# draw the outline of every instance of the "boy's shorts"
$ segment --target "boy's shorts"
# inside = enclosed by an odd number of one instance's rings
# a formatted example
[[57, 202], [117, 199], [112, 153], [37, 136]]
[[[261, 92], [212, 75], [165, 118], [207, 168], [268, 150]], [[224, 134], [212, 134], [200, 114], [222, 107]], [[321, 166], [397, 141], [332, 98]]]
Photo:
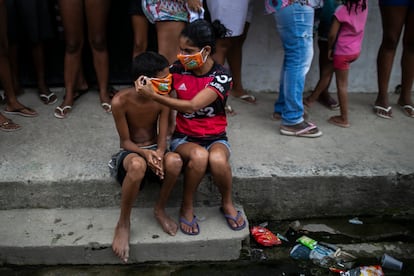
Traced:
[[[123, 165], [123, 162], [126, 157], [130, 154], [135, 152], [123, 149], [118, 152], [112, 156], [111, 160], [108, 162], [108, 166], [110, 171], [111, 176], [115, 178], [119, 183], [122, 186], [125, 177], [127, 172], [126, 171]], [[148, 181], [160, 182], [160, 180], [158, 176], [147, 166], [147, 170], [146, 171], [145, 176], [141, 184], [141, 190], [143, 187], [144, 179]], [[153, 150], [155, 151], [157, 149], [157, 145], [151, 145], [153, 146], [145, 147], [141, 147], [143, 148]]]
[[349, 70], [350, 66], [350, 64], [356, 60], [359, 56], [359, 52], [358, 54], [348, 55], [334, 55], [333, 58], [333, 65], [334, 69], [339, 70]]

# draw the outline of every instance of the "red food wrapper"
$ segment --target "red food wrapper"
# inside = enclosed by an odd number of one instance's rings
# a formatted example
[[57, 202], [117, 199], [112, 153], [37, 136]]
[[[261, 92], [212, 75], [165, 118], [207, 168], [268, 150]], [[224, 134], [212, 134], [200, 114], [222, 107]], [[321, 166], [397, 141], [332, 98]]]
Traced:
[[274, 234], [271, 231], [264, 227], [260, 226], [255, 226], [251, 228], [251, 233], [256, 242], [264, 246], [271, 246], [278, 245], [282, 243], [280, 239]]

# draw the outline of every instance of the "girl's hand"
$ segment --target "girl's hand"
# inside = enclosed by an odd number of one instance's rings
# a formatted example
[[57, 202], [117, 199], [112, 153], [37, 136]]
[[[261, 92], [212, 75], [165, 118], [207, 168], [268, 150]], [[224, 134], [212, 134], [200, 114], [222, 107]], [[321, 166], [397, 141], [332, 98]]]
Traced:
[[187, 4], [189, 9], [195, 12], [201, 12], [202, 6], [202, 1], [200, 0], [187, 0]]
[[139, 93], [145, 96], [150, 97], [154, 94], [154, 92], [152, 88], [151, 81], [145, 76], [141, 76], [134, 82], [135, 88], [135, 90]]
[[328, 51], [328, 58], [329, 60], [333, 60], [333, 51], [334, 50], [330, 49]]

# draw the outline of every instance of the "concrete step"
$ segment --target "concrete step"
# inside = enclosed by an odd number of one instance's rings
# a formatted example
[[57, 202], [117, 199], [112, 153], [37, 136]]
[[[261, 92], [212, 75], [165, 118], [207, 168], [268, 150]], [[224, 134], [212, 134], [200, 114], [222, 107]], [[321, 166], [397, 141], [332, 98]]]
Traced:
[[[373, 115], [372, 104], [376, 95], [351, 93], [349, 97], [351, 128], [344, 129], [328, 124], [327, 119], [335, 113], [316, 103], [310, 110], [311, 121], [315, 122], [325, 135], [315, 140], [279, 135], [279, 123], [270, 119], [274, 101], [278, 96], [274, 93], [254, 93], [258, 100], [256, 105], [245, 104], [230, 97], [229, 104], [236, 110], [237, 115], [228, 117], [228, 135], [232, 150], [231, 160], [233, 176], [234, 200], [243, 207], [250, 218], [271, 220], [320, 217], [354, 216], [359, 215], [414, 214], [414, 140], [412, 134], [413, 119], [406, 116], [393, 103], [394, 115], [393, 120], [385, 120]], [[120, 187], [109, 175], [107, 164], [111, 155], [119, 149], [119, 140], [112, 116], [103, 112], [97, 92], [86, 93], [76, 104], [68, 119], [60, 120], [53, 118], [53, 106], [45, 106], [39, 101], [36, 91], [28, 91], [18, 99], [39, 111], [39, 116], [35, 118], [24, 118], [14, 115], [12, 119], [23, 126], [22, 130], [12, 133], [0, 132], [0, 210], [27, 208], [85, 208], [118, 207], [120, 200]], [[217, 206], [220, 202], [220, 197], [212, 180], [207, 177], [199, 187], [195, 204], [199, 206]], [[148, 185], [139, 196], [135, 207], [152, 208], [160, 187]], [[182, 199], [182, 181], [179, 180], [169, 201], [172, 207], [178, 207]], [[391, 94], [390, 103], [398, 102], [398, 95]], [[63, 89], [53, 89], [59, 97], [63, 97]]]
[[[89, 209], [29, 209], [7, 210], [0, 211], [0, 264], [25, 265], [89, 264], [120, 264], [120, 260], [113, 254], [111, 247], [114, 229], [120, 210], [116, 208]], [[249, 236], [249, 226], [240, 231], [232, 231], [228, 226], [218, 207], [195, 208], [196, 215], [201, 219], [200, 226], [200, 234], [196, 236], [188, 236], [179, 231], [174, 237], [164, 233], [153, 216], [153, 210], [149, 208], [133, 208], [131, 223], [130, 252], [129, 263], [139, 263], [153, 261], [223, 261], [239, 259], [242, 241]], [[166, 211], [174, 218], [178, 218], [178, 208], [171, 208]], [[242, 211], [245, 216], [243, 209], [238, 208]]]

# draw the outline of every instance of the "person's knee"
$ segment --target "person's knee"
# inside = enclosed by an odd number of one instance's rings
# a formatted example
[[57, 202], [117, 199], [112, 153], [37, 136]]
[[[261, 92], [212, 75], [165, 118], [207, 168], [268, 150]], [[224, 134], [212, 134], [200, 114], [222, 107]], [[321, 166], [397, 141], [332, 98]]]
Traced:
[[81, 50], [83, 42], [81, 41], [67, 41], [65, 47], [65, 51], [70, 54], [72, 54], [79, 53]]
[[129, 176], [133, 181], [138, 181], [142, 180], [145, 174], [145, 172], [147, 168], [145, 161], [140, 157], [135, 157], [131, 159], [126, 168], [128, 178]]
[[92, 49], [97, 51], [102, 52], [106, 50], [107, 48], [107, 42], [105, 37], [103, 36], [94, 36], [94, 37], [90, 39], [89, 43], [90, 43]]
[[382, 46], [383, 48], [389, 50], [395, 50], [397, 48], [399, 40], [398, 37], [392, 36], [385, 36], [383, 37]]
[[227, 169], [225, 168], [229, 168], [229, 164], [227, 158], [225, 154], [221, 152], [211, 152], [209, 156], [209, 163], [211, 170], [213, 170], [218, 169], [219, 171], [223, 171]]
[[165, 156], [165, 171], [168, 173], [172, 173], [176, 175], [178, 175], [181, 171], [183, 164], [183, 162], [181, 158], [178, 154], [174, 153], [170, 153]]
[[203, 148], [199, 147], [194, 149], [193, 149], [190, 155], [190, 158], [188, 163], [188, 167], [193, 170], [197, 170], [204, 171], [207, 167], [209, 155], [208, 151]]

